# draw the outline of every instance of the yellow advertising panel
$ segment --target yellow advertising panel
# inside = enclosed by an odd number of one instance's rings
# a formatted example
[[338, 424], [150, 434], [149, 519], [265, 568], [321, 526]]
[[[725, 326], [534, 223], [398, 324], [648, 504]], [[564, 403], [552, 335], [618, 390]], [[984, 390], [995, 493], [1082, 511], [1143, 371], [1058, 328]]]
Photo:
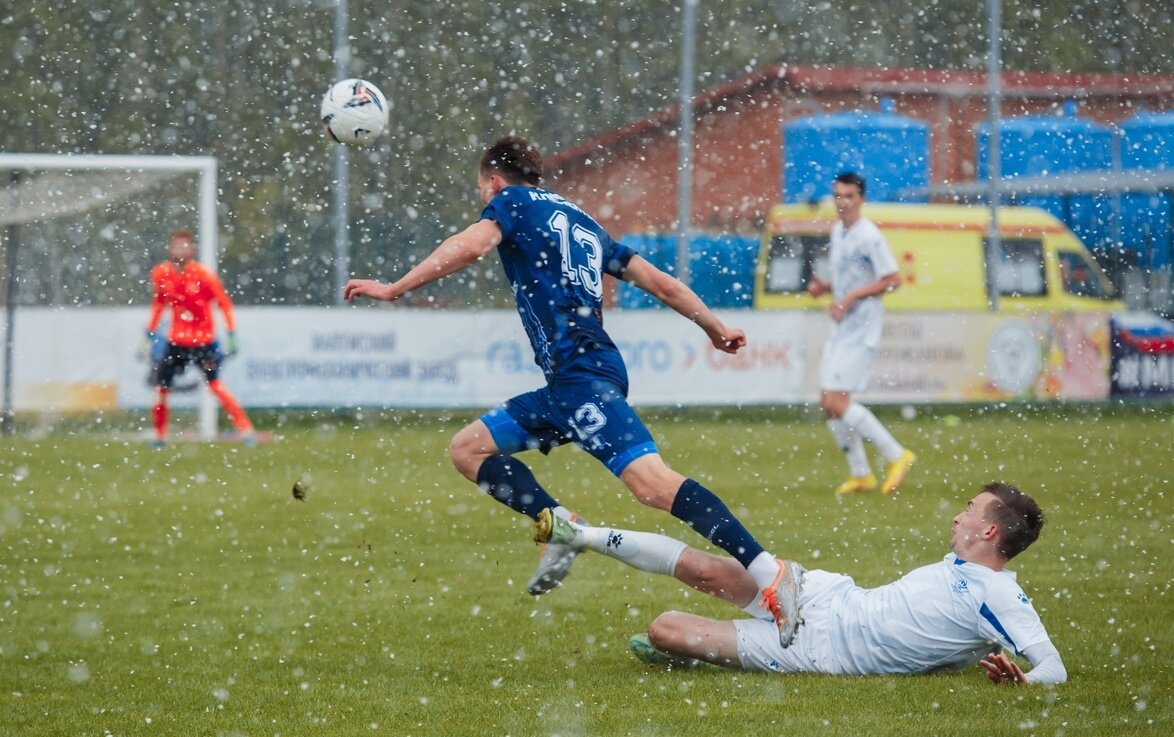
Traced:
[[1027, 400], [1103, 401], [1109, 394], [1109, 316], [1095, 313], [1043, 313], [1027, 316], [989, 314], [895, 314], [886, 317], [884, 336], [876, 355], [871, 385], [865, 396], [877, 402], [975, 402]]

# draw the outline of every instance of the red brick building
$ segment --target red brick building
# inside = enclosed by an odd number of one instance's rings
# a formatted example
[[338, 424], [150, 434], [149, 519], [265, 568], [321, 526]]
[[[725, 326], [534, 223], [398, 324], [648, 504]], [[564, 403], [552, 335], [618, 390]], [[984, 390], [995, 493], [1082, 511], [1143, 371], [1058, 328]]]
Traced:
[[[981, 72], [773, 66], [702, 93], [695, 98], [692, 209], [694, 227], [753, 234], [770, 206], [781, 200], [782, 125], [798, 117], [852, 110], [876, 110], [880, 98], [892, 98], [895, 113], [927, 122], [931, 127], [931, 183], [938, 184], [964, 182], [974, 179], [975, 126], [987, 117], [986, 75]], [[666, 232], [675, 229], [678, 212], [677, 165], [678, 108], [673, 108], [634, 122], [547, 159], [550, 186], [584, 205], [614, 234], [647, 230]], [[1005, 73], [1002, 83], [1004, 117], [1055, 112], [1070, 98], [1079, 104], [1078, 114], [1104, 124], [1126, 120], [1142, 110], [1162, 111], [1174, 108], [1174, 76], [1102, 74]]]

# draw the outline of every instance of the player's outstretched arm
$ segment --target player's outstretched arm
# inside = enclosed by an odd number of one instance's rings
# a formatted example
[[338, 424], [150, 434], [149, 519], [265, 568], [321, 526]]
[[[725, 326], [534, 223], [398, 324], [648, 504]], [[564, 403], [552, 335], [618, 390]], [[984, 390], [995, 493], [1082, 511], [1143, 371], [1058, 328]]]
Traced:
[[344, 286], [343, 297], [348, 300], [362, 296], [385, 301], [394, 301], [413, 291], [469, 266], [484, 256], [501, 242], [501, 231], [497, 224], [490, 220], [481, 220], [443, 241], [432, 253], [394, 283], [384, 284], [374, 280], [362, 279], [352, 279]]
[[714, 347], [727, 353], [735, 353], [746, 344], [746, 336], [740, 328], [727, 328], [693, 291], [679, 280], [654, 266], [640, 255], [632, 256], [624, 273], [624, 278], [675, 311], [698, 324], [706, 333]]
[[1066, 670], [1055, 647], [1049, 641], [1026, 648], [1023, 653], [1032, 664], [1032, 669], [1026, 672], [1011, 658], [1003, 652], [996, 652], [979, 661], [989, 679], [997, 685], [1006, 683], [1015, 684], [1037, 683], [1042, 684], [1063, 683], [1067, 678]]
[[993, 683], [998, 684], [1010, 683], [1019, 684], [1028, 682], [1026, 675], [1015, 661], [1002, 652], [990, 653], [986, 658], [980, 660], [979, 664], [983, 667], [987, 676]]

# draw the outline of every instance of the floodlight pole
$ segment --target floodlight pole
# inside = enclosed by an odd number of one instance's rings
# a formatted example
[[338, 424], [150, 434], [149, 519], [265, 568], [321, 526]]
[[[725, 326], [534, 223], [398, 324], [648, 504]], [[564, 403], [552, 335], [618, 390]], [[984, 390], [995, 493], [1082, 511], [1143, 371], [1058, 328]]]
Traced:
[[680, 116], [678, 146], [679, 161], [678, 166], [678, 237], [676, 257], [677, 278], [687, 285], [691, 281], [690, 268], [690, 247], [692, 180], [693, 119], [694, 55], [696, 15], [699, 0], [684, 0], [682, 4], [682, 43], [681, 70], [679, 84], [680, 106]]
[[1000, 200], [1000, 190], [999, 181], [1001, 177], [1000, 154], [1001, 72], [1001, 0], [988, 0], [989, 28], [987, 85], [988, 89], [988, 116], [990, 133], [988, 152], [988, 204], [990, 211], [990, 221], [986, 262], [988, 305], [991, 311], [996, 311], [999, 305], [1000, 291], [998, 272], [1001, 262], [1001, 238], [998, 215]]
[[[337, 143], [334, 147], [333, 166], [334, 173], [332, 218], [335, 259], [335, 288], [334, 303], [340, 305], [345, 304], [342, 293], [349, 276], [349, 235], [348, 231], [349, 209], [349, 191], [348, 154], [345, 146]], [[347, 0], [335, 0], [334, 29], [334, 73], [336, 82], [348, 78], [350, 55], [348, 39], [348, 19]]]

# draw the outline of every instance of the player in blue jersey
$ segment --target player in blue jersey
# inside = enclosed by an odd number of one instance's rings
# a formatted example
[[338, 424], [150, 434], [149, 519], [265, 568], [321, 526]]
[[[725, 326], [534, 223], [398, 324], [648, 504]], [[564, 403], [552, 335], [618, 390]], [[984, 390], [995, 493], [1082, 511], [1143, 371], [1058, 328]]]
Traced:
[[[541, 187], [542, 159], [538, 149], [525, 139], [508, 135], [495, 141], [482, 155], [476, 182], [484, 208], [478, 221], [442, 242], [436, 250], [396, 281], [387, 285], [373, 280], [350, 280], [343, 293], [348, 301], [360, 296], [390, 301], [475, 263], [496, 248], [512, 289], [522, 322], [547, 383], [544, 387], [512, 398], [456, 433], [449, 452], [456, 469], [498, 501], [535, 520], [546, 507], [566, 518], [574, 516], [540, 485], [528, 467], [513, 455], [529, 449], [546, 453], [560, 445], [575, 442], [619, 477], [642, 503], [671, 513], [741, 562], [761, 592], [749, 608], [761, 614], [765, 609], [778, 626], [780, 644], [788, 645], [797, 625], [796, 582], [788, 563], [769, 555], [713, 491], [667, 467], [646, 427], [627, 402], [628, 378], [622, 356], [602, 325], [603, 281], [605, 273], [630, 282], [697, 324], [717, 349], [734, 354], [746, 343], [743, 331], [725, 326], [691, 289], [612, 238], [595, 220], [576, 205]], [[527, 589], [538, 596], [560, 585], [578, 551], [567, 545], [549, 544]]]

